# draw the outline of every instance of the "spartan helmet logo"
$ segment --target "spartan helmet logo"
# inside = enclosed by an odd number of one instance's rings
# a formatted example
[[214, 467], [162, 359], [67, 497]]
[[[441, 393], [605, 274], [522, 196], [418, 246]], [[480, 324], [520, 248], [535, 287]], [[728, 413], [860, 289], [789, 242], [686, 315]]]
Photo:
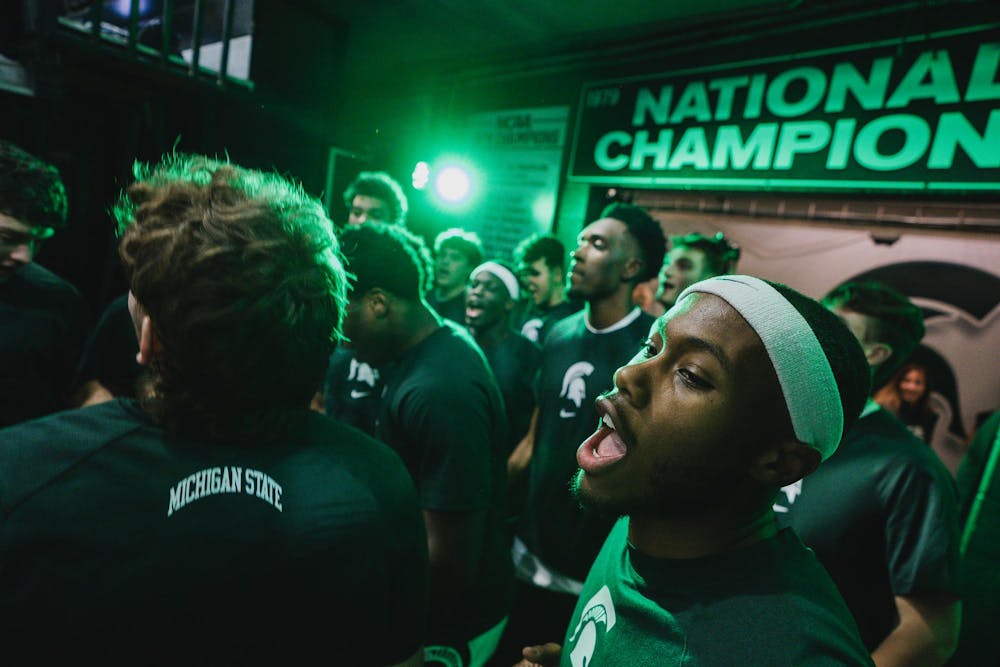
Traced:
[[358, 361], [352, 358], [350, 362], [350, 367], [348, 380], [360, 382], [368, 385], [374, 387], [378, 379], [378, 372], [366, 363]]
[[567, 370], [564, 376], [560, 397], [565, 398], [573, 402], [577, 408], [581, 407], [583, 402], [586, 398], [586, 385], [585, 378], [594, 372], [594, 366], [588, 362], [584, 361], [580, 361], [570, 366]]
[[576, 626], [566, 648], [570, 650], [570, 659], [573, 667], [591, 667], [595, 651], [604, 635], [608, 634], [616, 623], [616, 612], [608, 586], [605, 585], [589, 600], [581, 615], [580, 620]]
[[541, 318], [533, 318], [528, 320], [522, 325], [521, 334], [534, 342], [538, 342], [543, 322]]

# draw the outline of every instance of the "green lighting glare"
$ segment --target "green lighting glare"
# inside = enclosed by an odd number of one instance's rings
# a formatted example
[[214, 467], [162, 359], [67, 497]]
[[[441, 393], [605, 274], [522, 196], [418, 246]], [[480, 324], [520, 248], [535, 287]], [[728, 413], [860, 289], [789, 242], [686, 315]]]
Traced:
[[435, 181], [435, 187], [438, 194], [444, 201], [451, 203], [460, 203], [468, 197], [471, 191], [471, 180], [468, 172], [458, 166], [449, 166], [440, 171]]
[[429, 182], [430, 172], [430, 165], [425, 161], [420, 161], [415, 166], [411, 176], [412, 186], [417, 190], [423, 190]]

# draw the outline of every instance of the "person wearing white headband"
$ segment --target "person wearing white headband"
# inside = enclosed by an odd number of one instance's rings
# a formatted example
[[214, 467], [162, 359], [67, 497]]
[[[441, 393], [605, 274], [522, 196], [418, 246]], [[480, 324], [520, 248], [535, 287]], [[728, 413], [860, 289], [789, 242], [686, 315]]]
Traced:
[[508, 423], [508, 454], [527, 432], [535, 405], [533, 381], [541, 362], [541, 347], [511, 328], [511, 314], [521, 295], [518, 280], [512, 267], [501, 261], [486, 261], [472, 270], [466, 290], [466, 324], [482, 350], [493, 372], [504, 399]]
[[[835, 451], [843, 430], [855, 422], [870, 386], [863, 354], [847, 327], [818, 303], [786, 287], [748, 276], [715, 277], [690, 286], [654, 325], [637, 355], [614, 374], [614, 389], [597, 399], [598, 428], [577, 450], [578, 471], [571, 487], [582, 505], [620, 517], [591, 568], [563, 638], [562, 664], [644, 664], [655, 654], [658, 664], [741, 665], [815, 664], [868, 665], [872, 663], [847, 608], [822, 566], [791, 530], [778, 530], [772, 504], [778, 489], [810, 473]], [[524, 648], [524, 664], [556, 664], [557, 644]]]

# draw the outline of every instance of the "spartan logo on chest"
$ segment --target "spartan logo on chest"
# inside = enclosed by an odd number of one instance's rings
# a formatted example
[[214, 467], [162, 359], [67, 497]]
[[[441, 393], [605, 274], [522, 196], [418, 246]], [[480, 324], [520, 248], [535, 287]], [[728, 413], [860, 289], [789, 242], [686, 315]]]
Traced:
[[539, 316], [528, 320], [522, 325], [521, 334], [533, 342], [538, 342], [540, 337], [541, 329], [544, 321]]
[[587, 391], [586, 378], [594, 372], [595, 368], [590, 362], [581, 361], [573, 364], [568, 368], [564, 375], [561, 387], [560, 397], [568, 403], [560, 409], [559, 416], [563, 418], [571, 418], [576, 416], [577, 412], [582, 406], [587, 397]]
[[604, 585], [587, 603], [582, 612], [579, 620], [564, 650], [569, 652], [572, 667], [590, 667], [593, 663], [593, 658], [605, 636], [612, 630], [616, 623], [616, 612], [608, 586]]
[[378, 371], [366, 363], [358, 361], [352, 358], [350, 364], [348, 382], [366, 385], [369, 389], [362, 387], [352, 387], [350, 393], [351, 399], [357, 399], [366, 397], [370, 395], [372, 389], [374, 389], [379, 378]]

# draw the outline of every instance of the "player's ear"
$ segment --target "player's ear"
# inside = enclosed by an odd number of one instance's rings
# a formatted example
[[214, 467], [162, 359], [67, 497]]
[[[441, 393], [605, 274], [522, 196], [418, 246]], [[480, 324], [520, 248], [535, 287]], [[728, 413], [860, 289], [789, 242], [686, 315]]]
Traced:
[[392, 296], [379, 288], [372, 288], [365, 296], [365, 307], [369, 308], [372, 315], [376, 318], [383, 318], [388, 315], [391, 305]]
[[139, 364], [144, 366], [150, 364], [152, 360], [161, 355], [164, 349], [161, 340], [156, 332], [148, 315], [143, 314], [140, 321], [139, 330], [139, 350], [136, 356], [136, 360]]
[[821, 457], [819, 451], [792, 439], [784, 439], [768, 447], [757, 457], [752, 461], [750, 470], [751, 476], [765, 486], [776, 488], [784, 487], [812, 473], [820, 465]]
[[632, 282], [642, 269], [644, 263], [642, 259], [636, 257], [632, 257], [626, 261], [623, 269], [621, 278], [622, 282]]

